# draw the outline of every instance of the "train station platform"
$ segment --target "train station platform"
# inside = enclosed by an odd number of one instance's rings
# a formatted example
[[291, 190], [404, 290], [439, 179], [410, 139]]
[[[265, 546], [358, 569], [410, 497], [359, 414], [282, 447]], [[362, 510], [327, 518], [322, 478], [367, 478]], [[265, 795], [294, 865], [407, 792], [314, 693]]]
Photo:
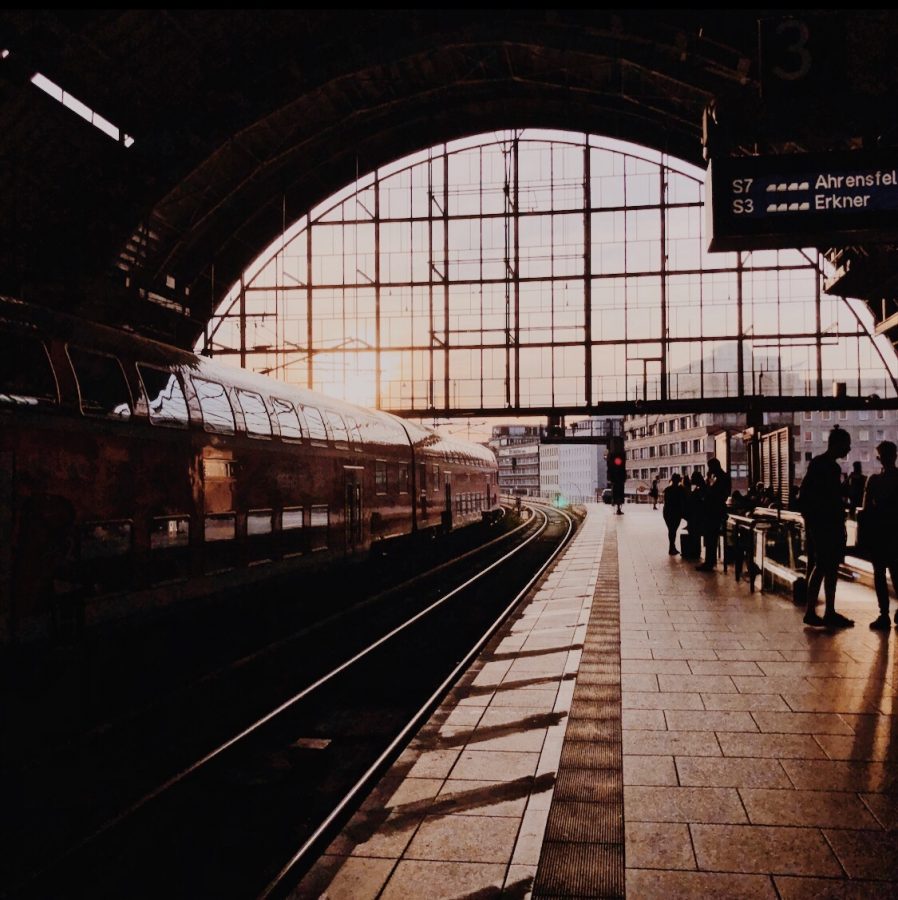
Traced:
[[898, 631], [875, 633], [866, 626], [878, 613], [872, 589], [841, 581], [836, 608], [857, 621], [856, 628], [829, 632], [802, 625], [802, 610], [780, 595], [755, 592], [729, 574], [696, 572], [693, 563], [669, 556], [661, 511], [638, 505], [615, 517], [610, 507], [594, 505], [566, 552], [456, 687], [292, 895], [333, 900], [374, 898], [601, 897], [656, 898], [890, 898], [898, 895], [898, 720], [896, 702]]

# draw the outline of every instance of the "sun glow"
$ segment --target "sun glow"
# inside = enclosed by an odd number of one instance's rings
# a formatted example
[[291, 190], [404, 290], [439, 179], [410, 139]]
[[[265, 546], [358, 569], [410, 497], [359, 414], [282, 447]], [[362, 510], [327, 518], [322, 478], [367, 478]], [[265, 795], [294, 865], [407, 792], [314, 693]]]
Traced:
[[410, 381], [408, 374], [403, 372], [401, 358], [393, 354], [382, 354], [379, 376], [382, 389], [380, 399], [377, 394], [378, 371], [375, 352], [358, 352], [349, 357], [323, 353], [316, 356], [313, 368], [314, 390], [364, 406], [373, 407], [378, 405], [378, 398], [386, 409], [392, 406]]
[[375, 406], [375, 381], [373, 373], [348, 373], [344, 380], [341, 394], [346, 401], [365, 406]]

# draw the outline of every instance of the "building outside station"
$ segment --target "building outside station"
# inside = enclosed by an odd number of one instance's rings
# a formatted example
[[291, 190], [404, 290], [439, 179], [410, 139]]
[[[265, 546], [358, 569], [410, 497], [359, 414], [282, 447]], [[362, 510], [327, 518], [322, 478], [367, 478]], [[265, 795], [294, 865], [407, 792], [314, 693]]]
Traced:
[[[494, 427], [488, 446], [496, 453], [499, 467], [499, 486], [502, 493], [520, 496], [540, 496], [553, 502], [582, 503], [598, 500], [607, 484], [606, 444], [600, 443], [540, 443], [541, 431], [538, 426], [522, 425], [500, 425]], [[621, 434], [622, 422], [621, 418], [603, 419], [593, 418], [578, 422], [564, 430], [564, 436], [571, 439]]]
[[850, 472], [854, 462], [861, 462], [863, 473], [871, 474], [880, 470], [876, 458], [876, 445], [885, 440], [898, 443], [898, 410], [862, 409], [858, 410], [824, 411], [809, 411], [795, 414], [793, 441], [796, 477], [803, 477], [810, 459], [826, 450], [828, 434], [836, 425], [848, 431], [852, 440], [852, 448], [847, 458], [840, 462], [843, 472]]
[[540, 492], [539, 440], [540, 430], [537, 425], [499, 425], [493, 427], [491, 437], [487, 445], [496, 454], [498, 466], [498, 480], [500, 492], [507, 495], [518, 496], [538, 496]]
[[[695, 470], [706, 475], [707, 462], [715, 455], [715, 436], [723, 432], [728, 433], [730, 450], [729, 471], [733, 480], [733, 489], [744, 490], [748, 487], [748, 461], [741, 435], [745, 427], [745, 416], [738, 414], [705, 413], [679, 416], [661, 415], [626, 417], [624, 424], [628, 471], [627, 494], [647, 492], [653, 478], [658, 478], [662, 488], [675, 471], [688, 478]], [[840, 464], [844, 473], [850, 472], [854, 462], [860, 462], [864, 474], [878, 472], [875, 447], [883, 440], [898, 442], [898, 410], [862, 410], [814, 411], [765, 415], [765, 431], [789, 426], [792, 437], [796, 481], [801, 482], [811, 458], [825, 452], [830, 431], [837, 426], [848, 431], [852, 439], [852, 451]]]
[[[729, 469], [735, 491], [749, 488], [748, 456], [741, 436], [746, 427], [745, 415], [733, 413], [695, 413], [682, 415], [651, 414], [610, 420], [589, 418], [565, 430], [568, 437], [583, 436], [598, 424], [604, 430], [606, 422], [616, 422], [624, 433], [628, 479], [625, 492], [631, 496], [647, 496], [653, 479], [658, 478], [661, 490], [674, 472], [687, 478], [695, 471], [706, 474], [708, 461], [715, 456], [721, 432], [729, 436]], [[606, 446], [602, 444], [540, 444], [540, 427], [535, 425], [494, 425], [488, 446], [497, 454], [500, 492], [514, 496], [540, 496], [554, 501], [587, 502], [599, 499], [607, 483]], [[875, 448], [883, 439], [898, 442], [898, 411], [877, 409], [764, 414], [764, 431], [789, 426], [792, 438], [796, 482], [801, 480], [811, 459], [826, 450], [829, 432], [836, 426], [846, 429], [852, 437], [852, 451], [841, 464], [844, 473], [850, 472], [854, 462], [860, 462], [865, 475], [878, 471]]]

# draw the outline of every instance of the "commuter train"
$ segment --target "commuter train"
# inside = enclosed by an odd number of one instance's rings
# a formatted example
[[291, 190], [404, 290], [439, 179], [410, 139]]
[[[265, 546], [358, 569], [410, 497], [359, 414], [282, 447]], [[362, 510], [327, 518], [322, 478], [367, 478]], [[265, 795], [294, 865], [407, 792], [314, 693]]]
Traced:
[[0, 641], [26, 639], [49, 628], [60, 610], [76, 605], [91, 622], [261, 579], [269, 573], [332, 564], [409, 533], [451, 528], [476, 518], [497, 502], [497, 466], [492, 452], [479, 445], [445, 438], [420, 425], [240, 370], [148, 339], [0, 297]]

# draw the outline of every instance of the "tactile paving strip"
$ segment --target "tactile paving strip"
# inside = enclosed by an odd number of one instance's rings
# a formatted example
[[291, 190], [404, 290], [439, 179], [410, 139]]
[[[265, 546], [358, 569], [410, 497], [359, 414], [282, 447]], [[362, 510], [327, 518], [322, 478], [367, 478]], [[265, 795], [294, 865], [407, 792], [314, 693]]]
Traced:
[[[623, 843], [608, 844], [577, 842], [554, 842], [545, 845], [540, 861], [533, 897], [542, 900], [575, 897], [606, 898], [624, 898], [624, 856]], [[551, 846], [551, 854], [545, 851]]]
[[612, 802], [574, 802], [560, 801], [552, 804], [545, 834], [545, 840], [556, 841], [619, 844], [623, 839], [622, 824], [619, 807]]
[[[621, 749], [620, 735], [614, 740], [612, 735], [605, 736], [599, 741], [578, 741], [572, 740], [566, 734], [561, 756], [560, 767], [568, 767], [584, 769], [605, 769], [614, 768], [619, 761]], [[608, 741], [607, 737], [613, 738]]]
[[609, 526], [605, 534], [597, 582], [547, 826], [533, 889], [534, 900], [570, 897], [625, 898], [620, 672], [620, 615], [617, 540], [614, 528]]
[[616, 715], [614, 718], [585, 719], [575, 719], [568, 722], [566, 730], [566, 738], [571, 741], [602, 741], [610, 739], [619, 741], [621, 736], [621, 724], [619, 719]]
[[613, 769], [591, 770], [579, 770], [575, 768], [566, 768], [558, 771], [553, 798], [559, 800], [590, 801], [604, 803], [615, 802], [620, 796], [623, 788], [622, 771]]

